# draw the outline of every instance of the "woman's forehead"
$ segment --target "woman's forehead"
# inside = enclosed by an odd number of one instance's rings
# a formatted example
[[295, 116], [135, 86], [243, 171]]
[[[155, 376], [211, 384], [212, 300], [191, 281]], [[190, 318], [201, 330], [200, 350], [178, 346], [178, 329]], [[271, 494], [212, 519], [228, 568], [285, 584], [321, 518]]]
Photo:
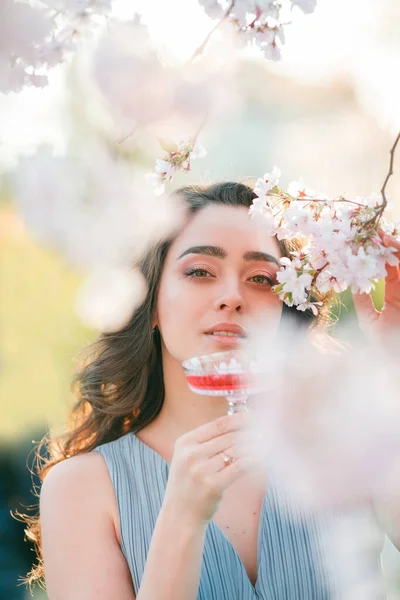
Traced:
[[202, 209], [194, 215], [173, 243], [171, 250], [174, 255], [178, 255], [185, 251], [188, 247], [202, 245], [213, 245], [221, 247], [229, 254], [235, 252], [256, 250], [270, 253], [278, 258], [280, 254], [279, 246], [275, 238], [265, 235], [255, 221], [252, 220], [248, 214], [248, 208], [243, 206], [232, 206], [210, 205]]

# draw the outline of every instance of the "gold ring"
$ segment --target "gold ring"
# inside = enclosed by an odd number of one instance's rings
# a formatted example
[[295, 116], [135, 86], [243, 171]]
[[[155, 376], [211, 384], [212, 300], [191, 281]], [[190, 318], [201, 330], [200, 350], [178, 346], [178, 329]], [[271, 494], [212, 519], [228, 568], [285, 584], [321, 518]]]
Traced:
[[224, 463], [225, 467], [226, 466], [233, 463], [235, 460], [235, 458], [226, 454], [223, 452], [220, 453], [223, 459]]

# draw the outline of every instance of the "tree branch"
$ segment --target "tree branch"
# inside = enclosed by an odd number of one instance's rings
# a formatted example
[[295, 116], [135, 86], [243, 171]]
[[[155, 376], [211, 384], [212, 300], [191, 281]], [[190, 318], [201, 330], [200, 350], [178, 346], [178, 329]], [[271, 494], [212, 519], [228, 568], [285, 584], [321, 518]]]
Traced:
[[235, 4], [235, 0], [232, 0], [230, 5], [226, 12], [220, 21], [216, 24], [208, 34], [199, 47], [195, 51], [191, 57], [188, 61], [190, 64], [198, 56], [202, 54], [208, 42], [212, 35], [221, 25], [229, 16]]
[[385, 190], [388, 182], [390, 178], [393, 174], [393, 170], [394, 156], [397, 145], [400, 139], [400, 132], [399, 132], [392, 148], [390, 151], [390, 161], [389, 170], [383, 185], [381, 192], [384, 202], [385, 207], [387, 204], [387, 200], [385, 194]]
[[386, 176], [383, 186], [381, 190], [381, 194], [383, 199], [382, 205], [376, 210], [376, 214], [370, 219], [363, 224], [363, 227], [372, 224], [372, 226], [379, 223], [380, 218], [382, 215], [387, 205], [387, 199], [385, 194], [385, 190], [388, 182], [390, 178], [393, 174], [393, 170], [394, 156], [397, 145], [400, 139], [400, 131], [390, 151], [390, 159], [389, 170]]

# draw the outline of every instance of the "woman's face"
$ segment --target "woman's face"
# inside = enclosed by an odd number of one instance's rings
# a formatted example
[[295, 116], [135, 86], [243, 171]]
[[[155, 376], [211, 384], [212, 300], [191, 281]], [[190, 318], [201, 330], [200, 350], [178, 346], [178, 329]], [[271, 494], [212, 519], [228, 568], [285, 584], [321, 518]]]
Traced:
[[188, 224], [172, 244], [168, 252], [162, 273], [157, 303], [156, 320], [163, 342], [163, 352], [167, 351], [173, 358], [180, 362], [194, 355], [238, 348], [248, 343], [265, 328], [269, 335], [275, 332], [281, 319], [282, 303], [271, 290], [279, 265], [280, 251], [276, 238], [263, 236], [255, 223], [248, 217], [248, 208], [211, 205], [202, 209], [192, 217]]

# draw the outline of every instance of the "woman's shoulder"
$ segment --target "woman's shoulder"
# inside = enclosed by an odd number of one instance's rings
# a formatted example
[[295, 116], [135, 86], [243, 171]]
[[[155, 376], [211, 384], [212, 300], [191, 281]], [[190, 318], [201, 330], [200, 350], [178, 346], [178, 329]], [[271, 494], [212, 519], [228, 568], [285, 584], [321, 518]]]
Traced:
[[[55, 507], [63, 507], [67, 510], [71, 509], [74, 513], [79, 506], [79, 510], [84, 516], [85, 499], [92, 499], [86, 507], [91, 511], [95, 510], [99, 515], [107, 519], [111, 517], [117, 538], [119, 539], [118, 512], [115, 494], [104, 457], [99, 452], [88, 452], [70, 457], [56, 464], [45, 477], [40, 494], [41, 509], [47, 507], [51, 510]], [[95, 505], [92, 504], [95, 497]]]
[[45, 493], [69, 494], [73, 493], [75, 489], [84, 490], [97, 487], [104, 484], [107, 480], [108, 476], [106, 465], [103, 457], [98, 452], [87, 452], [64, 459], [52, 467], [46, 476], [42, 484], [41, 495]]
[[[40, 496], [57, 504], [61, 501], [73, 504], [79, 497], [84, 495], [91, 498], [97, 498], [98, 508], [111, 515], [118, 531], [118, 515], [117, 500], [118, 486], [114, 487], [115, 482], [115, 473], [119, 474], [124, 469], [130, 470], [134, 461], [134, 436], [129, 433], [116, 439], [98, 445], [90, 451], [75, 455], [59, 462], [50, 469], [43, 482]], [[121, 482], [126, 482], [124, 477]]]

